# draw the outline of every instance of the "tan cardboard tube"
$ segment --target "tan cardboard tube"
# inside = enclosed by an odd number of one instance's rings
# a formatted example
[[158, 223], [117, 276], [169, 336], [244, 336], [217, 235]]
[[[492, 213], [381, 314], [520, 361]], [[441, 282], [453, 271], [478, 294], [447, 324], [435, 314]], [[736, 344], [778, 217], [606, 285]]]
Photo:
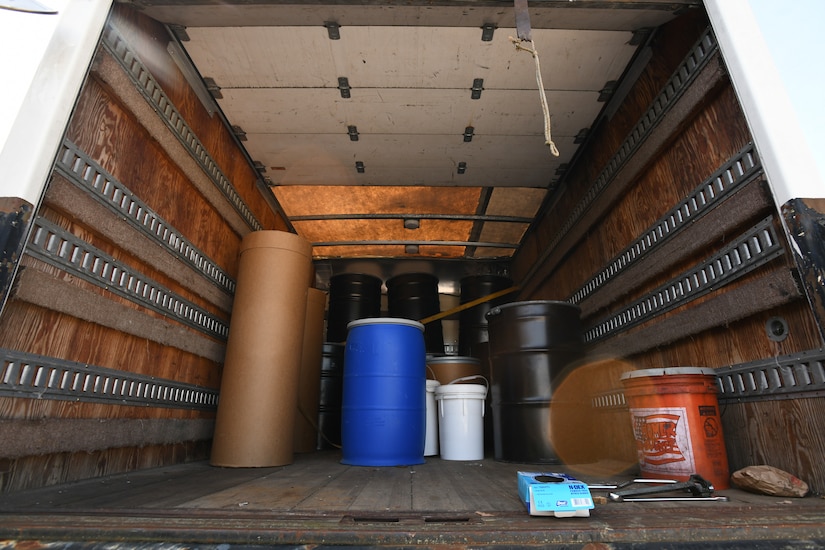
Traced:
[[210, 463], [217, 466], [242, 467], [265, 467], [289, 464], [293, 459], [293, 437], [298, 385], [311, 263], [311, 244], [297, 235], [280, 231], [257, 231], [249, 234], [242, 240], [237, 281], [221, 385]]
[[315, 450], [317, 445], [317, 430], [320, 395], [320, 383], [324, 338], [324, 314], [326, 307], [326, 293], [318, 289], [309, 288], [308, 292], [306, 320], [304, 330], [302, 358], [299, 377], [298, 400], [298, 408], [295, 419], [294, 452], [310, 452]]

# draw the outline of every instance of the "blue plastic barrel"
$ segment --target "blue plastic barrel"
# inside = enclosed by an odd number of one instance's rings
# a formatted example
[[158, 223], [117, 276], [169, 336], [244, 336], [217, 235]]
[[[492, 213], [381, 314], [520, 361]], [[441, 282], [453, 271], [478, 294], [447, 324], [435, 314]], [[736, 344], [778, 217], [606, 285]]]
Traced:
[[341, 438], [343, 464], [363, 466], [400, 466], [424, 463], [424, 452], [426, 433], [426, 354], [424, 338], [424, 325], [416, 321], [398, 318], [367, 318], [349, 322], [345, 349], [343, 382]]

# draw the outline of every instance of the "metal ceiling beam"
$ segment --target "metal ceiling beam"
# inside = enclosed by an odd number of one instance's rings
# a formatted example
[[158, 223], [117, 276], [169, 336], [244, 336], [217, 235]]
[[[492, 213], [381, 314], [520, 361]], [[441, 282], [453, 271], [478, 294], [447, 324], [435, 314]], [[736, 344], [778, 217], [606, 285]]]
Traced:
[[[480, 214], [487, 211], [493, 191], [493, 187], [484, 187], [482, 190], [476, 212], [477, 212], [480, 217], [484, 217], [484, 214]], [[480, 238], [482, 229], [484, 228], [483, 220], [475, 220], [470, 235], [471, 240], [476, 240]], [[467, 251], [467, 255], [475, 255], [475, 247], [469, 247]], [[532, 224], [532, 220], [528, 223]]]
[[532, 223], [533, 218], [513, 216], [454, 214], [389, 213], [369, 214], [325, 214], [292, 216], [289, 218], [291, 222], [301, 221], [334, 220], [373, 219], [432, 219], [458, 221], [478, 221], [524, 223]]
[[311, 243], [313, 247], [344, 246], [387, 246], [396, 245], [401, 246], [408, 245], [431, 246], [467, 246], [517, 249], [520, 244], [514, 243], [480, 242], [470, 241], [441, 241], [413, 240], [364, 240], [362, 241], [338, 241], [316, 242]]
[[[573, 5], [569, 4], [570, 0], [532, 0], [531, 9], [540, 8], [618, 9], [673, 11], [687, 7], [701, 5], [701, 0], [579, 0]], [[404, 2], [404, 6], [415, 6], [431, 7], [435, 6], [454, 7], [512, 7], [512, 0], [409, 0]], [[123, 3], [133, 4], [139, 6], [177, 6], [186, 7], [215, 5], [214, 0], [154, 0], [150, 3], [139, 0], [119, 0]], [[325, 1], [320, 0], [305, 3], [311, 6], [339, 5], [348, 6], [390, 6], [397, 7], [397, 3], [393, 0], [343, 0]], [[290, 6], [295, 4], [295, 0], [267, 0], [266, 4], [275, 6], [282, 5]], [[222, 0], [219, 4], [247, 6], [251, 3], [247, 0]]]
[[[341, 39], [345, 39], [347, 27], [371, 25], [400, 25], [470, 27], [482, 28], [487, 25], [508, 29], [514, 25], [513, 0], [411, 0], [401, 3], [391, 0], [320, 0], [300, 3], [293, 0], [271, 0], [255, 3], [244, 0], [117, 0], [134, 6], [147, 15], [165, 23], [172, 23], [188, 27], [284, 25], [291, 26], [322, 26], [333, 19], [340, 29]], [[674, 14], [687, 9], [702, 7], [702, 0], [576, 0], [532, 0], [530, 7], [532, 29], [549, 28], [616, 30], [634, 31], [642, 27], [656, 27]]]

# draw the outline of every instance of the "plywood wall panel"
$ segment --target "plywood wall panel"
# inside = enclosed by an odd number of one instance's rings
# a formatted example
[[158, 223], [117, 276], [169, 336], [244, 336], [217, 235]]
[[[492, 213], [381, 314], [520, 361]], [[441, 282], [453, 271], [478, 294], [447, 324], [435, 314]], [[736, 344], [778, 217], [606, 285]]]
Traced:
[[89, 453], [64, 453], [27, 457], [19, 459], [8, 459], [0, 458], [0, 492], [16, 491], [69, 481], [96, 477], [140, 469], [204, 459], [208, 456], [209, 442], [184, 442], [179, 444], [168, 446], [149, 446], [142, 448], [121, 448]]
[[[653, 51], [652, 57], [620, 105], [608, 116], [599, 119], [595, 127], [591, 128], [589, 142], [584, 145], [579, 161], [575, 162], [566, 176], [562, 187], [557, 190], [553, 206], [525, 239], [522, 249], [513, 259], [513, 274], [518, 279], [533, 268], [541, 253], [556, 236], [572, 211], [619, 148], [633, 127], [648, 108], [708, 23], [700, 14], [694, 13], [676, 20], [658, 31], [650, 44]], [[537, 257], [528, 252], [534, 249], [540, 253]]]
[[229, 273], [233, 277], [237, 269], [237, 253], [240, 237], [215, 208], [201, 197], [197, 189], [157, 141], [152, 138], [131, 112], [118, 102], [118, 97], [95, 79], [89, 79], [86, 84], [66, 136], [89, 156]]
[[224, 312], [230, 312], [232, 304], [232, 295], [226, 284], [218, 284], [214, 277], [210, 277], [202, 271], [192, 269], [192, 265], [181, 261], [180, 255], [172, 253], [168, 248], [160, 246], [156, 238], [146, 233], [136, 232], [131, 224], [124, 223], [122, 214], [114, 211], [103, 204], [85, 190], [63, 176], [55, 173], [49, 185], [50, 208], [82, 225], [92, 227], [114, 245], [141, 259], [179, 284]]
[[[810, 323], [809, 310], [804, 300], [798, 300], [792, 303], [695, 335], [677, 341], [668, 346], [649, 350], [645, 354], [628, 358], [636, 368], [654, 368], [672, 365], [699, 366], [715, 368], [749, 362], [765, 358], [793, 354], [800, 350], [814, 349], [818, 347], [817, 333]], [[788, 337], [782, 341], [775, 341], [769, 338], [765, 330], [765, 324], [773, 317], [781, 317], [787, 321], [789, 328]]]
[[[127, 298], [27, 254], [21, 261], [16, 290], [0, 318], [0, 348], [210, 388], [219, 387], [223, 356], [223, 341]], [[237, 222], [239, 215], [150, 106], [112, 55], [102, 45], [77, 103], [66, 138], [132, 192], [232, 278], [237, 270], [237, 254], [243, 228]], [[110, 22], [140, 58], [259, 223], [266, 229], [284, 229], [286, 225], [257, 188], [258, 176], [218, 116], [209, 116], [165, 50], [170, 37], [164, 27], [126, 6], [115, 5]], [[110, 235], [94, 215], [114, 216], [92, 207], [75, 216], [76, 202], [72, 201], [71, 182], [63, 177], [52, 194], [48, 188], [39, 215], [131, 269], [223, 321], [229, 323], [231, 291], [207, 292], [165, 265], [166, 257], [140, 254], [140, 248], [122, 246], [130, 231], [139, 233], [124, 221], [117, 238]], [[209, 441], [200, 434], [200, 441], [154, 445], [149, 442], [86, 453], [59, 452], [5, 461], [0, 478], [0, 490], [36, 486], [207, 457]], [[149, 419], [167, 422], [211, 421], [215, 410], [114, 404], [101, 402], [4, 397], [0, 401], [0, 419], [63, 421], [73, 419], [140, 421]]]
[[265, 229], [286, 229], [286, 224], [279, 214], [272, 210], [256, 186], [258, 175], [246, 161], [242, 153], [235, 144], [234, 138], [217, 115], [210, 116], [175, 64], [167, 50], [170, 39], [168, 32], [160, 23], [144, 16], [129, 6], [115, 5], [113, 9], [112, 24], [133, 47], [187, 123], [202, 142], [253, 213]]
[[[32, 353], [121, 370], [213, 388], [218, 387], [220, 379], [219, 365], [192, 354], [140, 338], [132, 337], [120, 331], [17, 301], [12, 303], [0, 322], [0, 347], [28, 351]], [[147, 407], [156, 414], [169, 414], [169, 410], [162, 413]]]
[[779, 468], [799, 477], [808, 484], [815, 493], [821, 493], [825, 483], [825, 469], [821, 458], [825, 455], [825, 443], [821, 435], [825, 430], [825, 399], [820, 397], [807, 399], [802, 398], [771, 401], [761, 401], [730, 404], [720, 409], [731, 472], [746, 466], [767, 464]]
[[[578, 182], [575, 200], [565, 205], [563, 196], [554, 205], [552, 211], [539, 222], [551, 235], [543, 245], [546, 250], [536, 262], [529, 266], [526, 275], [521, 274], [524, 267], [516, 261], [513, 269], [518, 278], [526, 278], [522, 285], [526, 292], [530, 293], [563, 266], [566, 258], [574, 247], [579, 246], [582, 240], [592, 233], [592, 227], [601, 223], [629, 193], [667, 150], [673, 139], [702, 109], [702, 104], [715, 95], [726, 84], [726, 77], [721, 69], [719, 53], [715, 52], [708, 57], [708, 61], [698, 70], [696, 76], [666, 110], [659, 109], [654, 125], [646, 115], [645, 123], [635, 127], [619, 151], [593, 180]], [[560, 213], [555, 218], [550, 216], [554, 211]]]
[[[111, 243], [107, 236], [101, 234], [92, 226], [78, 224], [70, 217], [71, 213], [62, 213], [54, 211], [47, 206], [41, 212], [42, 217], [70, 232], [104, 253], [112, 257], [134, 271], [168, 289], [172, 292], [202, 308], [228, 324], [229, 313], [204, 298], [161, 270], [157, 269], [151, 264], [121, 248]], [[72, 283], [99, 293], [116, 302], [146, 311], [150, 315], [154, 315], [166, 319], [166, 315], [152, 311], [131, 300], [118, 296], [106, 289], [71, 276]], [[39, 261], [27, 258], [26, 260], [44, 271], [55, 273], [63, 271]]]
[[[608, 186], [567, 236], [558, 233], [618, 148], [685, 55], [686, 34], [697, 33], [704, 27], [684, 19], [676, 29], [668, 26], [659, 31], [651, 44], [654, 56], [620, 107], [593, 130], [596, 137], [573, 167], [538, 226], [529, 235], [513, 262], [514, 277], [526, 290], [521, 299], [566, 299], [609, 264], [616, 256], [752, 140], [738, 101], [720, 59], [714, 69], [715, 77], [703, 91], [692, 87], [683, 97], [693, 104], [678, 123], [669, 125], [667, 134], [656, 135], [656, 153], [640, 160], [630, 158], [623, 166], [621, 188]], [[774, 229], [786, 253], [730, 283], [715, 286], [709, 293], [588, 346], [592, 360], [603, 360], [606, 354], [634, 369], [679, 366], [723, 367], [822, 347], [809, 305], [799, 289], [791, 249], [763, 177], [755, 179], [719, 204], [717, 210], [691, 222], [682, 235], [661, 246], [654, 256], [665, 260], [660, 264], [645, 260], [641, 266], [613, 279], [614, 291], [597, 291], [585, 311], [585, 325], [591, 325], [707, 259], [766, 216], [774, 216]], [[824, 398], [812, 397], [807, 399], [745, 403], [728, 406], [724, 418], [731, 468], [764, 462], [788, 470], [825, 489], [825, 458], [819, 421]], [[626, 459], [633, 445], [627, 433], [617, 428], [602, 450], [603, 458]], [[782, 343], [766, 337], [765, 323], [774, 315], [786, 319], [792, 332]], [[595, 409], [593, 413], [620, 420], [620, 410]], [[596, 395], [606, 389], [595, 377], [591, 390]], [[592, 441], [605, 440], [599, 429], [588, 434]], [[607, 391], [622, 391], [616, 375]], [[554, 242], [558, 250], [547, 249]], [[534, 280], [522, 279], [528, 273]]]

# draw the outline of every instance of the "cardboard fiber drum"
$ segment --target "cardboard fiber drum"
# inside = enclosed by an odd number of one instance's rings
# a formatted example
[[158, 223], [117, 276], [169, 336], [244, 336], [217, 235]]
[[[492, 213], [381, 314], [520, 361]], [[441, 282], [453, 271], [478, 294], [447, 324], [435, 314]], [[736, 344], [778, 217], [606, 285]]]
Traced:
[[293, 438], [309, 281], [312, 271], [310, 243], [295, 234], [278, 231], [259, 231], [248, 234], [241, 243], [239, 267], [220, 393], [210, 464], [218, 466], [241, 467], [265, 467], [289, 464], [293, 459]]
[[309, 288], [303, 340], [302, 357], [299, 377], [298, 406], [295, 417], [294, 452], [308, 452], [316, 450], [317, 442], [316, 426], [320, 400], [320, 385], [324, 340], [324, 316], [326, 305], [326, 293], [316, 288]]

